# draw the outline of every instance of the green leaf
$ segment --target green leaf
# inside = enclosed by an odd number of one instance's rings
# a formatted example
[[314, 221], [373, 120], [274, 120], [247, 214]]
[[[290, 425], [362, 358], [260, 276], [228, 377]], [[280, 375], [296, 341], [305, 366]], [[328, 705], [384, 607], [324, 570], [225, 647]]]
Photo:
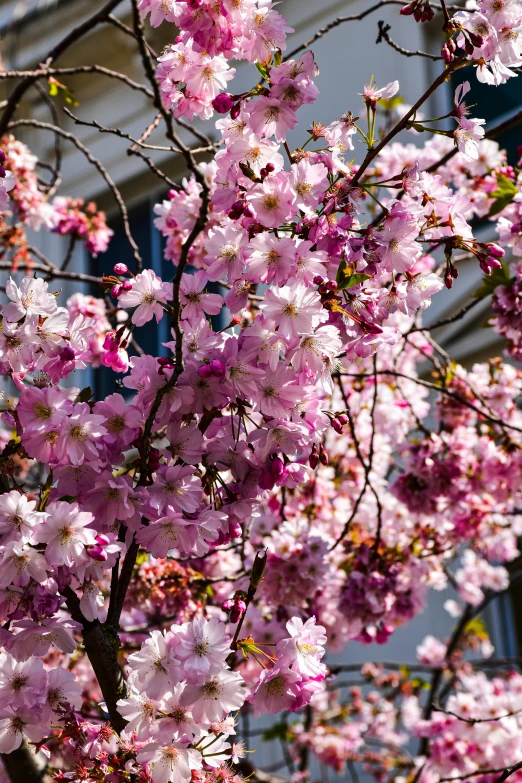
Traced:
[[80, 392], [76, 398], [75, 402], [88, 402], [93, 396], [93, 392], [90, 386], [88, 386], [80, 391]]
[[419, 689], [429, 690], [431, 686], [430, 685], [427, 681], [422, 678], [415, 678], [410, 681], [411, 686], [415, 689]]
[[498, 188], [490, 194], [495, 200], [491, 206], [489, 211], [488, 216], [491, 217], [501, 212], [514, 198], [518, 191], [516, 185], [506, 176], [502, 174], [496, 174]]
[[293, 735], [287, 724], [283, 722], [275, 724], [271, 727], [266, 730], [262, 735], [261, 739], [264, 741], [268, 741], [276, 739], [280, 739], [284, 741], [289, 742], [293, 740]]
[[73, 92], [65, 85], [61, 83], [53, 77], [49, 77], [49, 86], [48, 90], [51, 97], [61, 96], [65, 102], [74, 107], [79, 106], [79, 102], [75, 99]]
[[466, 634], [472, 634], [483, 640], [488, 638], [488, 634], [486, 624], [481, 618], [478, 617], [468, 622], [464, 629]]
[[372, 276], [367, 274], [361, 273], [356, 273], [358, 274], [353, 274], [349, 276], [349, 277], [343, 285], [343, 289], [351, 288], [359, 284], [372, 277]]
[[399, 668], [400, 672], [404, 679], [409, 679], [411, 672], [410, 667], [407, 665], [401, 665]]
[[508, 268], [502, 260], [502, 267], [494, 269], [491, 274], [484, 277], [481, 286], [474, 292], [473, 297], [475, 298], [482, 299], [492, 294], [498, 286], [508, 284], [510, 281], [510, 277]]
[[275, 67], [278, 67], [282, 62], [282, 51], [279, 49], [277, 49], [273, 57], [273, 63]]
[[399, 95], [395, 95], [390, 98], [380, 100], [380, 105], [385, 111], [389, 111], [398, 106], [404, 103], [404, 98]]
[[360, 273], [354, 273], [351, 271], [351, 267], [348, 267], [345, 260], [342, 260], [338, 268], [336, 276], [336, 280], [339, 290], [344, 290], [355, 286], [363, 282], [371, 277], [371, 275]]
[[264, 79], [268, 81], [269, 77], [269, 70], [268, 66], [262, 64], [256, 61], [255, 66], [263, 78]]

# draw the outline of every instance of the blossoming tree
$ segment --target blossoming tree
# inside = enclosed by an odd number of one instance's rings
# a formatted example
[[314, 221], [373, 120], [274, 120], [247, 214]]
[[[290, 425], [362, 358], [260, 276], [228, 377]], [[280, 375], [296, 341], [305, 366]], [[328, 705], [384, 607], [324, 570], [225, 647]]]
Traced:
[[[510, 165], [494, 138], [521, 117], [488, 128], [466, 108], [467, 80], [456, 89], [454, 108], [445, 118], [423, 119], [426, 100], [458, 70], [493, 87], [515, 77], [522, 62], [522, 6], [518, 0], [482, 0], [468, 11], [419, 0], [383, 0], [354, 16], [340, 17], [330, 28], [396, 4], [404, 26], [431, 21], [440, 32], [439, 53], [407, 52], [396, 45], [380, 22], [380, 38], [406, 55], [435, 60], [437, 77], [411, 108], [397, 104], [398, 82], [362, 87], [362, 119], [350, 112], [299, 127], [299, 108], [315, 101], [317, 65], [310, 47], [327, 29], [288, 53], [284, 7], [265, 0], [132, 0], [132, 28], [111, 14], [124, 0], [112, 0], [68, 34], [33, 71], [0, 73], [14, 84], [0, 116], [1, 269], [8, 271], [0, 330], [0, 365], [10, 384], [3, 403], [0, 464], [0, 747], [5, 781], [208, 783], [280, 780], [278, 768], [258, 769], [251, 754], [250, 715], [275, 715], [263, 739], [281, 741], [286, 774], [296, 781], [316, 778], [314, 760], [338, 773], [360, 767], [379, 781], [438, 783], [449, 780], [500, 783], [522, 768], [522, 680], [517, 661], [496, 659], [480, 616], [487, 605], [521, 579], [522, 414], [517, 404], [522, 388], [522, 234], [522, 171]], [[35, 85], [59, 116], [53, 97], [69, 95], [61, 80], [85, 67], [61, 69], [55, 62], [84, 35], [108, 23], [130, 38], [141, 55], [145, 84], [131, 83], [150, 99], [151, 114], [139, 139], [97, 121], [74, 120], [120, 137], [170, 190], [156, 209], [156, 228], [164, 237], [173, 275], [164, 281], [143, 265], [123, 198], [107, 170], [74, 134], [53, 123], [19, 115], [22, 98]], [[129, 251], [103, 279], [69, 268], [76, 242], [95, 255], [108, 248], [112, 234], [97, 206], [59, 193], [60, 160], [41, 162], [16, 135], [29, 126], [75, 146], [103, 176], [121, 211]], [[485, 282], [454, 320], [492, 294], [491, 327], [505, 337], [507, 356], [464, 369], [449, 357], [421, 321], [434, 293], [448, 298], [461, 261], [473, 257]], [[429, 590], [454, 589], [445, 605], [456, 626], [449, 639], [430, 638], [397, 663], [329, 666], [323, 654], [357, 642], [381, 644], [424, 609]], [[156, 161], [149, 136], [161, 126], [166, 138], [160, 150], [182, 155], [189, 175], [180, 183], [170, 180]], [[140, 346], [140, 329], [152, 319], [169, 321], [172, 337], [165, 356], [146, 355]], [[48, 259], [28, 241], [27, 228], [68, 236], [65, 259]], [[114, 393], [97, 400], [81, 376], [102, 364], [114, 373]], [[173, 41], [158, 57], [146, 39], [148, 26], [170, 25]], [[235, 60], [251, 63], [253, 88], [238, 95], [232, 90]], [[60, 280], [93, 283], [93, 296], [74, 293], [65, 303], [56, 291]], [[217, 143], [190, 123], [195, 117], [214, 122], [221, 135]], [[398, 142], [399, 132], [424, 130], [425, 146]], [[355, 139], [367, 148], [362, 164], [352, 160]], [[86, 65], [124, 83], [128, 75]], [[287, 142], [288, 131], [300, 132], [299, 148]]]

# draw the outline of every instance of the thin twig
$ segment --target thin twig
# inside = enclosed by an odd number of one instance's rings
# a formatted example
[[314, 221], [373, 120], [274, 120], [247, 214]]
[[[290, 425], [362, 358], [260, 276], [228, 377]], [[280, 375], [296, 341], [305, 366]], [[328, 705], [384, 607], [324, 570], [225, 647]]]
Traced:
[[13, 122], [9, 124], [9, 128], [24, 126], [36, 127], [45, 130], [58, 134], [70, 141], [82, 152], [90, 163], [95, 166], [112, 192], [120, 210], [125, 233], [134, 257], [137, 272], [141, 271], [143, 264], [138, 247], [131, 233], [127, 209], [120, 192], [109, 173], [100, 161], [94, 157], [88, 148], [73, 134], [54, 125], [31, 119], [21, 119]]

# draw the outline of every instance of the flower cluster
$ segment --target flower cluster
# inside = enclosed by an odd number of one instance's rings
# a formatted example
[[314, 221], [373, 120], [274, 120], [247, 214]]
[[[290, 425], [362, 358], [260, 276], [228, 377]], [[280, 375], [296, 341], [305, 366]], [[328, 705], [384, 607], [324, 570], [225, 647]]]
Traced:
[[[309, 750], [338, 772], [357, 760], [379, 780], [404, 780], [404, 770], [421, 783], [471, 776], [518, 761], [520, 675], [487, 679], [465, 660], [466, 650], [490, 654], [490, 643], [476, 616], [495, 595], [507, 591], [520, 558], [522, 463], [521, 368], [494, 358], [466, 369], [450, 359], [422, 323], [423, 312], [469, 261], [483, 281], [475, 297], [493, 296], [493, 328], [507, 339], [511, 357], [521, 359], [521, 269], [509, 270], [508, 254], [521, 255], [522, 174], [468, 113], [465, 82], [455, 93], [454, 130], [441, 129], [422, 147], [397, 142], [380, 124], [380, 112], [399, 91], [398, 81], [379, 87], [371, 79], [361, 94], [368, 125], [349, 112], [327, 125], [315, 121], [294, 150], [287, 135], [299, 125], [299, 111], [318, 97], [314, 53], [283, 59], [289, 27], [270, 0], [140, 0], [139, 9], [153, 24], [175, 23], [179, 35], [160, 56], [153, 85], [161, 92], [165, 120], [221, 115], [213, 160], [199, 166], [188, 149], [191, 172], [154, 210], [174, 279], [121, 257], [100, 283], [106, 298], [76, 293], [63, 306], [52, 281], [65, 271], [46, 265], [42, 276], [9, 277], [1, 312], [0, 368], [17, 392], [2, 409], [0, 469], [0, 695], [0, 752], [14, 752], [23, 741], [50, 746], [56, 780], [156, 783], [241, 783], [236, 771], [244, 753], [238, 715], [285, 715], [268, 733], [282, 741], [289, 768], [305, 773]], [[5, 239], [22, 248], [25, 228], [50, 230], [84, 243], [93, 255], [105, 251], [112, 233], [94, 205], [59, 195], [37, 177], [39, 162], [24, 145], [9, 135], [0, 174]], [[477, 77], [497, 84], [513, 76], [520, 62], [520, 3], [480, 1], [477, 9], [444, 16], [445, 77], [458, 67], [477, 67]], [[324, 646], [340, 651], [348, 641], [381, 644], [424, 609], [430, 590], [454, 589], [447, 607], [459, 621], [455, 636], [444, 642], [429, 636], [418, 649], [418, 662], [394, 673], [368, 664], [347, 697], [332, 691]], [[241, 95], [225, 92], [234, 74], [232, 58], [255, 63], [262, 82]], [[155, 321], [172, 329], [161, 357], [140, 349], [141, 329]], [[114, 371], [114, 392], [97, 401], [81, 373], [101, 365]], [[433, 16], [428, 0], [402, 9], [419, 21]], [[428, 131], [419, 114], [406, 110], [401, 128]], [[351, 160], [356, 138], [369, 150], [360, 167]], [[420, 739], [415, 757], [405, 748], [409, 737]], [[485, 222], [498, 236], [498, 244], [480, 229]]]

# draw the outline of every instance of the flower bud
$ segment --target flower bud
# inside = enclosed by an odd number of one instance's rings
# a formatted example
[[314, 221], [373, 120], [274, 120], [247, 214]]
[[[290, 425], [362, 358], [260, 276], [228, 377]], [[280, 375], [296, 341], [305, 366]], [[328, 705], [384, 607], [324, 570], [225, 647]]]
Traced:
[[60, 359], [62, 359], [62, 361], [70, 361], [74, 360], [75, 356], [75, 352], [74, 351], [70, 346], [66, 345], [62, 350], [60, 353]]
[[198, 372], [199, 377], [203, 378], [204, 379], [208, 378], [213, 374], [211, 369], [209, 365], [204, 364], [200, 367], [199, 367], [197, 372]]
[[315, 470], [317, 467], [319, 463], [319, 456], [317, 448], [318, 447], [314, 444], [311, 452], [309, 458], [309, 464], [311, 468]]
[[329, 458], [327, 453], [321, 443], [319, 453], [319, 459], [322, 465], [327, 466], [329, 461]]
[[117, 349], [119, 344], [115, 332], [108, 332], [105, 337], [102, 347], [106, 350], [113, 351]]
[[259, 487], [264, 490], [270, 490], [274, 487], [275, 479], [270, 470], [266, 469], [261, 472], [259, 479]]
[[232, 95], [225, 93], [221, 93], [215, 97], [212, 101], [212, 105], [215, 111], [221, 114], [226, 114], [231, 110], [234, 105], [234, 101]]
[[240, 113], [241, 109], [240, 103], [238, 102], [231, 108], [230, 112], [230, 116], [232, 120], [233, 120], [237, 119]]
[[209, 367], [210, 367], [212, 375], [220, 377], [223, 377], [225, 373], [225, 365], [219, 360], [215, 359], [210, 361]]
[[110, 293], [113, 298], [118, 298], [120, 295], [122, 291], [122, 284], [115, 284], [111, 289]]
[[108, 558], [107, 554], [100, 546], [96, 545], [91, 547], [87, 550], [90, 557], [95, 560], [101, 562], [105, 562]]
[[331, 421], [331, 425], [334, 430], [339, 434], [343, 434], [343, 427], [340, 422], [336, 419], [332, 419]]
[[124, 275], [129, 273], [129, 270], [126, 264], [122, 263], [118, 263], [114, 265], [113, 270], [115, 274]]
[[132, 289], [132, 282], [129, 280], [125, 280], [121, 285], [121, 289], [124, 291], [128, 291]]
[[265, 550], [261, 553], [257, 551], [255, 558], [251, 571], [250, 578], [250, 583], [254, 589], [258, 587], [263, 577], [264, 572], [266, 567], [267, 557], [267, 550]]
[[275, 478], [276, 479], [280, 478], [284, 471], [284, 464], [281, 458], [276, 456], [270, 463], [270, 471]]
[[95, 539], [97, 543], [101, 546], [107, 545], [110, 544], [110, 540], [106, 535], [102, 534], [98, 534]]
[[502, 258], [505, 254], [505, 253], [504, 249], [494, 243], [490, 243], [488, 246], [489, 255], [495, 258]]

